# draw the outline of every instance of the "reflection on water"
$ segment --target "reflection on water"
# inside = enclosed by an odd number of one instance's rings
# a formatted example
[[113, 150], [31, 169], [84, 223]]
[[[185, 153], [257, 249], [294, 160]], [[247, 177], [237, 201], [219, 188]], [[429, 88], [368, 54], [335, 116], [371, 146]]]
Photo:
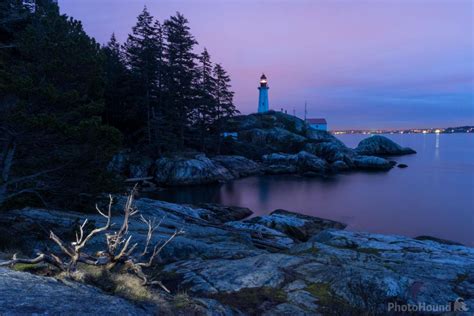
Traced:
[[[256, 215], [266, 214], [276, 209], [281, 208], [345, 222], [349, 225], [349, 229], [383, 233], [399, 234], [408, 236], [429, 235], [460, 241], [474, 247], [474, 135], [464, 134], [454, 134], [402, 135], [398, 134], [387, 136], [404, 146], [409, 146], [417, 150], [418, 154], [394, 158], [399, 162], [403, 162], [410, 167], [403, 169], [395, 168], [386, 173], [373, 173], [359, 172], [339, 175], [324, 179], [293, 176], [266, 176], [241, 179], [220, 185], [211, 185], [168, 189], [157, 193], [155, 197], [170, 201], [190, 204], [204, 202], [209, 202], [248, 207], [254, 211]], [[341, 138], [349, 147], [354, 147], [365, 135], [345, 135]]]

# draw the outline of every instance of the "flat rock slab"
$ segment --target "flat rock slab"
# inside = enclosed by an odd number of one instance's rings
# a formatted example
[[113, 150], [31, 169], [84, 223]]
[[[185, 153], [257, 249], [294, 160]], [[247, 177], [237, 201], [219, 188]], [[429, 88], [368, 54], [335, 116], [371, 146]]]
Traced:
[[151, 312], [147, 310], [115, 296], [108, 295], [93, 287], [74, 282], [64, 282], [48, 277], [36, 276], [28, 273], [18, 272], [3, 268], [0, 268], [0, 315], [7, 315], [115, 315], [147, 315]]
[[180, 262], [166, 266], [165, 271], [172, 271], [175, 273], [182, 274], [183, 280], [182, 285], [189, 287], [190, 292], [208, 295], [223, 292], [235, 292], [247, 288], [272, 287], [279, 287], [285, 282], [286, 278], [287, 270], [302, 263], [304, 260], [295, 256], [274, 253], [276, 254], [263, 254], [238, 260], [196, 260]]
[[232, 221], [236, 221], [244, 219], [252, 215], [254, 213], [248, 208], [242, 207], [224, 206], [219, 204], [213, 203], [202, 203], [197, 205], [197, 207], [210, 211], [210, 214], [205, 219], [211, 222], [216, 221], [220, 223], [223, 223]]
[[297, 213], [280, 209], [272, 212], [270, 215], [251, 218], [247, 222], [264, 225], [265, 226], [283, 233], [292, 238], [301, 241], [306, 241], [311, 237], [326, 229], [344, 229], [347, 225], [339, 222], [307, 215]]
[[258, 308], [277, 315], [292, 310], [313, 315], [319, 312], [323, 314], [331, 312], [343, 315], [372, 311], [376, 314], [384, 314], [388, 312], [387, 302], [400, 302], [408, 304], [446, 305], [462, 298], [469, 309], [474, 309], [474, 248], [443, 244], [433, 241], [421, 241], [405, 237], [334, 230], [325, 230], [307, 242], [297, 244], [284, 253], [268, 253], [236, 260], [188, 260], [170, 264], [164, 269], [171, 274], [179, 274], [182, 278], [181, 285], [194, 294], [212, 297], [222, 292], [238, 299], [245, 296], [246, 291], [253, 289], [251, 293], [269, 292], [276, 296], [280, 305], [265, 307], [263, 300]]

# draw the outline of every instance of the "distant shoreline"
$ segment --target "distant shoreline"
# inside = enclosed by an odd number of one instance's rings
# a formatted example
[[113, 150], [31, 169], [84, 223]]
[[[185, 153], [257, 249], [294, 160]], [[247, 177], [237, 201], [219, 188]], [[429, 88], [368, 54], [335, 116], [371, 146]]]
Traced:
[[474, 126], [459, 126], [461, 127], [438, 128], [416, 129], [411, 129], [389, 130], [333, 130], [329, 132], [334, 135], [355, 134], [365, 134], [363, 135], [372, 134], [441, 134], [464, 133], [474, 133]]

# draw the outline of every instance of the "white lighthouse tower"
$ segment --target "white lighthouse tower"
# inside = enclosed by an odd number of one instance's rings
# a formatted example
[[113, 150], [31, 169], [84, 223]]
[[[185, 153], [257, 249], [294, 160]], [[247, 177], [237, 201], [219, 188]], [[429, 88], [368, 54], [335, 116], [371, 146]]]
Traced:
[[266, 112], [269, 111], [269, 107], [268, 90], [269, 90], [267, 78], [266, 77], [263, 73], [260, 79], [260, 87], [258, 87], [259, 92], [259, 96], [258, 113]]

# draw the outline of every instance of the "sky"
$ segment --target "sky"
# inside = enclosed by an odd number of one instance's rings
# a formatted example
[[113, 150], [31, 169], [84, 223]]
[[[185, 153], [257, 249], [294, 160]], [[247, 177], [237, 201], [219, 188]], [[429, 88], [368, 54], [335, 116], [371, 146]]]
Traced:
[[144, 6], [161, 22], [178, 11], [184, 14], [190, 22], [191, 31], [198, 41], [197, 53], [206, 47], [214, 62], [220, 62], [231, 75], [236, 107], [244, 114], [256, 112], [258, 104], [258, 81], [262, 72], [268, 76], [270, 108], [277, 110], [284, 109], [300, 117], [304, 117], [304, 105], [307, 101], [308, 117], [326, 117], [330, 129], [383, 129], [444, 127], [466, 125], [474, 125], [474, 1], [470, 0], [67, 0], [59, 0], [61, 12], [82, 21], [86, 31], [101, 43], [107, 42], [113, 32], [121, 42], [125, 41]]

